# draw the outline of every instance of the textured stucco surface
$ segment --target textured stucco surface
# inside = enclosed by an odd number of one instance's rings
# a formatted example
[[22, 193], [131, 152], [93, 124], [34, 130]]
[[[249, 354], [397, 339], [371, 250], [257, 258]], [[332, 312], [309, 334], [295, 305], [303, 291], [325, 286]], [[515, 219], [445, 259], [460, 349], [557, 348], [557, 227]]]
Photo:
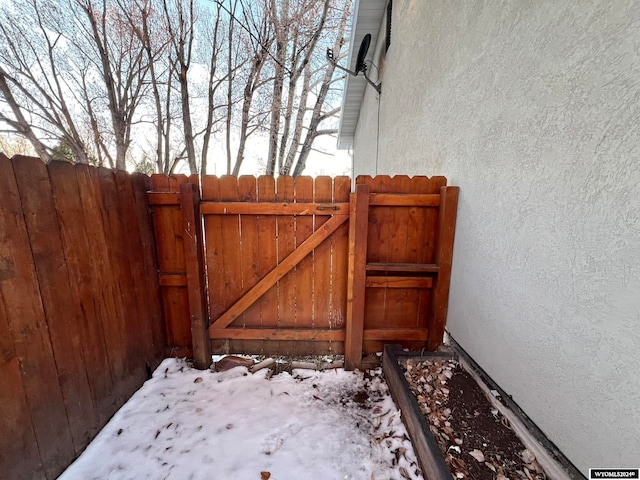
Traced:
[[392, 44], [386, 56], [379, 106], [375, 91], [368, 87], [354, 142], [354, 174], [442, 174], [461, 187], [448, 321], [448, 331], [514, 399], [585, 475], [590, 466], [640, 466], [640, 1], [448, 1], [394, 0]]

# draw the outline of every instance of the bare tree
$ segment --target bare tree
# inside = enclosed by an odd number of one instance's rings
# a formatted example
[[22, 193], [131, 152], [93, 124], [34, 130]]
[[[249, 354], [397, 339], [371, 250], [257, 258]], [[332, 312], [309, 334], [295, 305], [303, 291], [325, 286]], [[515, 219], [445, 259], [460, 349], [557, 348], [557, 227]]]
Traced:
[[2, 97], [9, 107], [14, 115], [15, 120], [0, 112], [0, 119], [7, 123], [16, 132], [20, 134], [25, 138], [29, 140], [37, 153], [44, 161], [49, 162], [51, 158], [45, 145], [40, 140], [23, 114], [21, 109], [12, 92], [7, 81], [7, 75], [4, 69], [0, 68], [0, 91]]
[[85, 143], [79, 132], [74, 115], [68, 101], [66, 71], [61, 68], [60, 56], [64, 41], [63, 34], [56, 29], [59, 18], [55, 5], [38, 3], [34, 0], [30, 0], [12, 6], [4, 4], [0, 11], [0, 68], [0, 89], [3, 101], [8, 105], [13, 117], [2, 111], [0, 118], [18, 133], [24, 135], [32, 144], [38, 155], [45, 161], [50, 161], [50, 149], [45, 145], [46, 140], [62, 139], [73, 151], [79, 162], [87, 163]]
[[[62, 142], [70, 148], [76, 160], [85, 163], [89, 162], [88, 151], [93, 150], [99, 158], [106, 158], [111, 166], [122, 169], [126, 168], [126, 154], [131, 142], [132, 127], [137, 123], [136, 110], [145, 92], [144, 85], [149, 66], [142, 48], [115, 3], [80, 0], [59, 1], [47, 0], [22, 0], [1, 8], [0, 33], [4, 47], [0, 48], [0, 63], [3, 68], [3, 100], [10, 107], [12, 118], [3, 112], [2, 120], [29, 139], [40, 156], [47, 161], [50, 147], [44, 142]], [[105, 109], [110, 122], [105, 122]]]
[[203, 43], [208, 50], [209, 66], [207, 89], [207, 97], [206, 119], [204, 128], [202, 132], [203, 136], [201, 159], [201, 171], [204, 175], [207, 171], [209, 147], [214, 130], [214, 126], [217, 124], [219, 119], [215, 117], [216, 110], [226, 105], [218, 105], [216, 101], [216, 94], [227, 78], [231, 78], [235, 72], [235, 69], [231, 69], [223, 76], [219, 75], [218, 61], [223, 47], [220, 40], [222, 28], [222, 18], [220, 6], [216, 5], [217, 7], [214, 13], [204, 17], [208, 20], [205, 24], [205, 34], [203, 35], [208, 41]]
[[194, 0], [183, 1], [179, 0], [163, 0], [163, 7], [166, 17], [166, 23], [169, 33], [173, 53], [176, 59], [174, 71], [179, 83], [184, 137], [186, 155], [190, 171], [197, 172], [195, 145], [190, 103], [188, 71], [191, 65], [193, 49], [196, 17]]
[[[320, 130], [321, 122], [332, 117], [325, 116], [330, 85], [339, 79], [333, 79], [334, 68], [324, 60], [324, 46], [342, 44], [350, 8], [350, 0], [263, 0], [253, 3], [250, 8], [243, 2], [239, 0], [242, 15], [235, 15], [230, 6], [225, 9], [237, 25], [234, 35], [241, 31], [248, 40], [244, 47], [249, 49], [250, 68], [241, 75], [228, 80], [229, 88], [241, 89], [238, 85], [242, 81], [243, 96], [241, 108], [236, 161], [232, 173], [239, 173], [243, 160], [249, 134], [257, 133], [266, 134], [268, 138], [268, 149], [266, 161], [266, 174], [273, 175], [276, 170], [282, 173], [289, 172], [302, 150], [302, 133], [305, 127], [313, 129], [314, 133], [305, 139], [312, 144], [315, 138], [330, 131], [326, 129]], [[227, 160], [230, 165], [233, 106], [233, 97], [228, 89], [227, 142]], [[312, 86], [322, 83], [330, 83], [327, 92], [310, 95]], [[312, 112], [316, 106], [320, 109], [315, 121], [311, 127]], [[307, 105], [309, 100], [316, 100], [315, 106]], [[222, 0], [216, 0], [219, 5], [226, 5]]]
[[[269, 138], [269, 151], [267, 161], [267, 174], [272, 175], [276, 168], [276, 159], [280, 159], [277, 167], [281, 167], [288, 138], [296, 88], [301, 75], [314, 54], [317, 43], [323, 31], [329, 10], [331, 0], [317, 1], [298, 1], [292, 6], [288, 0], [283, 1], [282, 8], [278, 11], [275, 0], [271, 0], [270, 19], [276, 31], [277, 44], [275, 62], [275, 74]], [[285, 121], [283, 132], [280, 127], [280, 121], [283, 114], [282, 107], [282, 101], [284, 90], [285, 71], [288, 77], [288, 92], [286, 109], [284, 115]], [[285, 67], [285, 57], [289, 57], [289, 64]], [[321, 5], [322, 9], [318, 21], [318, 9]], [[280, 135], [280, 145], [277, 144]]]
[[211, 149], [226, 153], [226, 172], [239, 174], [248, 151], [255, 155], [255, 145], [266, 139], [267, 146], [263, 159], [267, 174], [302, 172], [316, 137], [335, 132], [336, 99], [332, 87], [340, 79], [324, 58], [325, 47], [333, 46], [337, 53], [342, 45], [351, 0], [213, 0], [207, 4], [195, 0], [19, 0], [0, 4], [0, 120], [7, 130], [27, 138], [41, 157], [48, 161], [54, 148], [63, 148], [76, 160], [124, 168], [129, 162], [147, 170], [151, 158], [157, 171], [168, 173], [185, 164], [192, 173], [206, 172]]
[[9, 134], [0, 134], [0, 152], [4, 153], [8, 157], [12, 157], [15, 155], [21, 155], [34, 156], [35, 151], [30, 143], [25, 136], [16, 136]]
[[154, 145], [156, 170], [163, 173], [169, 173], [173, 166], [169, 145], [171, 134], [171, 118], [170, 114], [171, 96], [171, 73], [176, 66], [172, 56], [167, 52], [170, 41], [170, 37], [165, 26], [165, 17], [155, 8], [151, 0], [133, 0], [134, 8], [128, 8], [124, 0], [118, 0], [118, 5], [128, 21], [130, 27], [144, 50], [149, 67], [147, 80], [151, 87], [152, 107], [154, 114], [150, 122], [153, 126], [155, 135], [155, 147]]
[[248, 33], [244, 38], [245, 53], [249, 59], [250, 67], [244, 78], [237, 75], [235, 85], [244, 82], [243, 92], [237, 154], [232, 174], [237, 175], [244, 160], [247, 141], [250, 136], [262, 127], [266, 114], [264, 109], [256, 108], [254, 101], [256, 97], [256, 93], [261, 87], [265, 87], [272, 78], [263, 78], [263, 70], [269, 58], [271, 47], [275, 38], [272, 24], [268, 20], [268, 16], [264, 14], [267, 6], [263, 3], [257, 2], [251, 7], [243, 2], [243, 9], [244, 27]]
[[[320, 128], [323, 122], [334, 118], [339, 112], [339, 99], [335, 98], [328, 104], [328, 100], [331, 89], [334, 84], [343, 80], [343, 76], [335, 76], [335, 67], [331, 64], [324, 62], [318, 62], [312, 67], [309, 62], [305, 62], [303, 79], [296, 116], [295, 127], [289, 143], [289, 149], [284, 163], [280, 162], [279, 173], [285, 175], [292, 174], [296, 176], [302, 174], [315, 139], [323, 135], [333, 135], [337, 133], [337, 128]], [[327, 31], [326, 38], [333, 39], [331, 46], [338, 57], [345, 42], [345, 31], [350, 12], [349, 2], [341, 4], [341, 8], [334, 8], [332, 19], [333, 25]], [[290, 119], [293, 113], [287, 106], [285, 129], [281, 142], [281, 156], [287, 144]], [[310, 117], [307, 116], [308, 108], [308, 101], [315, 98]], [[304, 142], [300, 143], [304, 128], [306, 132]], [[292, 81], [297, 82], [301, 71], [297, 77], [292, 77]], [[313, 79], [320, 75], [319, 79], [312, 83]], [[295, 161], [295, 169], [291, 171]], [[291, 83], [290, 93], [293, 89]]]
[[[96, 69], [102, 80], [111, 122], [113, 139], [115, 146], [115, 168], [125, 170], [127, 151], [131, 142], [132, 128], [136, 121], [136, 111], [144, 93], [145, 79], [150, 68], [144, 47], [139, 41], [122, 11], [114, 4], [110, 4], [105, 0], [101, 0], [98, 9], [95, 0], [75, 0], [81, 11], [75, 16], [79, 24], [85, 26], [84, 31], [85, 35], [79, 38], [78, 48], [92, 47], [99, 61]], [[135, 7], [134, 3], [126, 3], [125, 7]]]

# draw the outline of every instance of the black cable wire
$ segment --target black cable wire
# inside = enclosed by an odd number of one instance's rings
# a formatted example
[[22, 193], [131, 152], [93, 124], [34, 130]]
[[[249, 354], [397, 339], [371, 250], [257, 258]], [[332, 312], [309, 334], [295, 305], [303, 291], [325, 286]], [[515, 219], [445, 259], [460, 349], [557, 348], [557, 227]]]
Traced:
[[379, 148], [380, 126], [380, 94], [376, 94], [377, 102], [377, 121], [376, 144], [376, 151], [375, 172], [376, 177], [378, 174], [378, 164]]

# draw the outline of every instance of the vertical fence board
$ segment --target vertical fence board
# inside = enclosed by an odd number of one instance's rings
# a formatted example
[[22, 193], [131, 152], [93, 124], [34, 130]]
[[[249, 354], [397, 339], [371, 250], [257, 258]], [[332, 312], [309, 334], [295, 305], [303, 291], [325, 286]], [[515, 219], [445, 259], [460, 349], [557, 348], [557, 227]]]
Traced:
[[123, 219], [120, 212], [121, 208], [114, 176], [114, 172], [105, 168], [98, 168], [98, 178], [102, 202], [102, 211], [106, 240], [113, 278], [111, 286], [113, 290], [116, 309], [115, 318], [111, 319], [117, 326], [115, 332], [118, 341], [122, 346], [117, 352], [121, 356], [124, 369], [124, 395], [136, 385], [134, 357], [136, 346], [133, 339], [127, 336], [127, 322], [135, 321], [137, 311], [135, 297], [125, 294], [133, 288], [133, 283], [128, 268], [129, 257], [127, 253], [129, 246]]
[[[295, 303], [296, 313], [295, 326], [301, 328], [313, 328], [313, 308], [314, 300], [313, 296], [314, 264], [314, 257], [313, 252], [303, 259], [296, 267], [296, 301]], [[314, 189], [314, 181], [313, 177], [301, 176], [295, 178], [295, 203], [307, 203], [313, 201]], [[301, 215], [295, 217], [295, 247], [299, 246], [313, 233], [314, 229], [313, 225], [314, 219], [312, 215]]]
[[345, 367], [352, 369], [360, 365], [362, 357], [363, 341], [363, 332], [365, 321], [365, 270], [367, 258], [367, 248], [369, 200], [369, 185], [357, 185], [355, 194], [351, 194], [349, 228], [349, 253], [347, 299], [347, 318], [345, 344]]
[[[170, 322], [172, 337], [170, 344], [173, 348], [173, 355], [191, 355], [191, 332], [188, 309], [188, 293], [186, 287], [167, 287], [165, 291], [166, 298], [170, 301], [173, 309], [173, 315]], [[171, 251], [169, 261], [173, 268], [168, 271], [186, 276], [186, 267], [184, 255], [184, 246], [182, 217], [180, 208], [175, 206], [170, 209], [171, 228], [174, 233], [175, 249]], [[170, 192], [179, 192], [180, 185], [189, 181], [189, 178], [184, 175], [170, 175], [168, 179]]]
[[448, 303], [451, 270], [457, 211], [457, 206], [459, 191], [458, 187], [443, 187], [441, 189], [441, 202], [436, 240], [436, 260], [440, 268], [433, 294], [432, 313], [429, 319], [429, 336], [427, 344], [427, 348], [433, 352], [441, 343], [445, 328]]
[[[208, 283], [208, 292], [210, 324], [224, 312], [224, 305], [222, 305], [222, 290], [220, 287], [224, 277], [224, 268], [222, 246], [222, 220], [220, 215], [206, 215], [204, 219], [205, 253]], [[218, 177], [212, 176], [202, 176], [202, 201], [220, 201], [219, 181]], [[229, 353], [225, 349], [225, 341], [217, 339], [211, 339], [211, 343], [212, 351], [216, 353]]]
[[[17, 187], [11, 161], [0, 153], [0, 223], [3, 227], [3, 232], [0, 236], [0, 402], [3, 406], [3, 413], [0, 417], [0, 463], [3, 474], [12, 479], [42, 478], [46, 470], [55, 473], [65, 459], [65, 446], [56, 442], [71, 441], [62, 400], [62, 394], [58, 382], [38, 287]], [[51, 402], [42, 406], [40, 400], [47, 395]], [[38, 447], [41, 442], [43, 447], [41, 452]]]
[[[295, 268], [295, 328], [313, 328], [313, 307], [314, 303], [313, 292], [313, 285], [314, 253], [310, 252]], [[300, 176], [294, 179], [295, 203], [313, 202], [314, 181], [312, 177]], [[309, 215], [294, 216], [295, 228], [295, 247], [301, 245], [313, 232], [313, 216]], [[313, 353], [315, 342], [301, 341], [289, 342], [291, 354], [298, 354]]]
[[[0, 282], [0, 403], [2, 407], [0, 411], [0, 467], [4, 476], [9, 479], [18, 480], [36, 478], [44, 478], [44, 470], [39, 456], [38, 447], [30, 416], [29, 407], [23, 384], [20, 368], [20, 362], [14, 347], [9, 329], [7, 314], [2, 299], [1, 279]], [[17, 463], [14, 459], [21, 459]]]
[[[425, 210], [425, 208], [413, 209], [409, 207], [394, 207], [392, 211], [394, 215], [394, 221], [393, 226], [396, 234], [390, 243], [392, 247], [388, 261], [400, 263], [419, 263], [419, 253], [422, 249], [424, 238], [418, 234], [420, 229], [414, 229], [411, 220], [412, 210]], [[386, 324], [386, 328], [397, 328], [416, 327], [418, 323], [420, 303], [420, 296], [427, 289], [410, 289], [388, 288], [386, 294], [385, 315], [388, 320]], [[413, 191], [412, 187], [414, 185], [408, 176], [397, 176], [393, 178], [395, 192], [418, 193], [426, 193], [419, 191]], [[421, 348], [422, 344], [415, 342], [405, 342], [405, 346], [417, 349]], [[381, 345], [375, 349], [384, 347]]]
[[211, 364], [211, 357], [208, 327], [208, 316], [206, 310], [206, 298], [204, 290], [205, 282], [202, 249], [202, 233], [199, 209], [200, 197], [197, 185], [185, 183], [180, 186], [180, 204], [183, 220], [184, 240], [188, 297], [192, 337], [194, 364], [198, 369], [207, 369]]
[[[335, 232], [331, 237], [317, 247], [313, 255], [313, 328], [331, 328], [330, 316], [332, 297], [331, 285], [332, 273], [332, 250], [335, 237]], [[331, 177], [325, 176], [317, 176], [314, 183], [313, 201], [319, 203], [331, 203], [333, 199], [333, 183]], [[331, 351], [331, 342], [313, 342], [312, 352], [318, 354], [325, 354]], [[329, 218], [329, 216], [316, 215], [314, 221], [314, 231], [318, 230]]]
[[[410, 237], [408, 245], [411, 257], [415, 263], [433, 263], [429, 249], [433, 249], [433, 239], [434, 233], [429, 228], [427, 221], [430, 215], [438, 211], [434, 208], [427, 208], [411, 207], [408, 212], [407, 219], [408, 227], [409, 231], [414, 233]], [[430, 302], [431, 289], [420, 289], [417, 293], [417, 309], [418, 311], [415, 323], [412, 326], [416, 328], [427, 328], [427, 318]], [[430, 181], [428, 177], [420, 176], [411, 178], [410, 193], [430, 193]], [[419, 344], [412, 344], [408, 347], [416, 350], [423, 347]]]
[[[418, 314], [418, 291], [414, 289], [387, 288], [385, 294], [385, 328], [399, 328], [415, 324]], [[390, 225], [389, 238], [388, 261], [394, 263], [417, 263], [417, 259], [411, 256], [411, 249], [409, 244], [414, 233], [408, 230], [408, 221], [409, 207], [391, 207], [389, 213]], [[410, 180], [408, 176], [395, 176], [388, 188], [394, 192], [410, 192]]]
[[[344, 329], [346, 324], [347, 296], [348, 269], [349, 227], [348, 222], [337, 229], [332, 237], [331, 242], [332, 249], [331, 268], [331, 301], [329, 318], [330, 328], [337, 329]], [[351, 189], [351, 177], [335, 177], [334, 182], [333, 201], [338, 202], [348, 202]], [[344, 342], [331, 342], [331, 352], [337, 354], [344, 353]]]
[[[242, 291], [246, 292], [261, 280], [258, 273], [258, 264], [260, 256], [257, 215], [240, 215], [241, 237]], [[238, 200], [252, 203], [257, 200], [257, 185], [255, 176], [241, 176], [238, 180]], [[243, 316], [243, 324], [248, 327], [260, 327], [260, 304], [256, 302], [247, 309]], [[247, 353], [260, 353], [262, 349], [262, 341], [244, 340], [241, 351]]]
[[[242, 295], [242, 276], [240, 224], [240, 215], [223, 215], [221, 219], [222, 236], [220, 246], [222, 251], [224, 270], [222, 281], [219, 285], [222, 290], [221, 301], [225, 311], [233, 305]], [[219, 201], [239, 201], [237, 176], [225, 175], [219, 179]], [[230, 342], [231, 353], [241, 353], [244, 346], [243, 342], [232, 340]], [[243, 326], [244, 320], [244, 313], [234, 321], [231, 326]]]
[[[80, 311], [76, 313], [76, 324], [81, 338], [79, 348], [83, 356], [86, 377], [90, 387], [93, 403], [92, 414], [96, 416], [89, 425], [87, 436], [78, 448], [82, 449], [97, 432], [101, 412], [109, 409], [108, 405], [113, 403], [112, 391], [113, 385], [108, 355], [105, 344], [102, 320], [96, 307], [94, 292], [99, 288], [95, 283], [96, 270], [92, 264], [93, 254], [88, 242], [87, 231], [95, 226], [86, 224], [82, 204], [77, 176], [74, 166], [66, 162], [51, 162], [48, 166], [53, 196], [60, 226], [63, 251], [69, 273], [69, 290], [68, 294], [75, 306], [79, 307]], [[69, 316], [74, 312], [68, 311]]]
[[62, 245], [61, 233], [46, 164], [37, 159], [14, 159], [14, 168], [33, 256], [50, 337], [63, 395], [66, 414], [76, 453], [82, 450], [90, 437], [91, 426], [97, 422], [94, 417], [93, 402], [82, 355], [82, 341], [80, 329], [74, 327], [83, 320], [76, 299], [70, 295], [71, 288], [68, 269]]
[[151, 213], [146, 192], [151, 188], [150, 178], [141, 174], [134, 174], [132, 178], [135, 198], [135, 210], [142, 246], [144, 275], [147, 280], [140, 287], [141, 293], [147, 297], [148, 313], [140, 320], [148, 324], [147, 328], [151, 333], [151, 342], [147, 341], [149, 348], [149, 361], [152, 369], [156, 368], [164, 354], [166, 339], [160, 289], [158, 282], [158, 267], [156, 259], [156, 247], [150, 213]]
[[[332, 300], [330, 321], [333, 328], [341, 329], [345, 327], [347, 302], [347, 284], [348, 252], [349, 243], [348, 239], [349, 227], [347, 223], [338, 229], [334, 234], [332, 241]], [[334, 178], [334, 202], [348, 202], [351, 189], [351, 177], [342, 176]], [[344, 344], [337, 346], [340, 350], [344, 351]]]
[[[210, 314], [211, 318], [210, 323], [220, 315], [223, 311], [220, 298], [221, 294], [218, 284], [221, 280], [223, 273], [223, 259], [220, 251], [222, 238], [221, 216], [217, 215], [208, 215], [204, 217], [205, 243], [205, 253], [209, 282], [208, 286], [209, 306]], [[217, 177], [213, 176], [207, 176], [202, 178], [202, 201], [212, 201], [219, 200], [219, 182]]]
[[[278, 327], [295, 327], [296, 276], [296, 270], [295, 266], [287, 275], [278, 282]], [[295, 222], [293, 216], [277, 216], [277, 238], [278, 264], [291, 253], [295, 248]], [[293, 177], [287, 176], [279, 176], [276, 181], [276, 201], [281, 202], [294, 202], [294, 181]], [[284, 351], [288, 351], [289, 345], [281, 343]]]
[[138, 226], [138, 219], [135, 213], [135, 197], [130, 176], [126, 171], [116, 171], [113, 175], [118, 196], [118, 214], [126, 243], [123, 247], [125, 252], [128, 267], [122, 272], [129, 280], [127, 295], [133, 299], [128, 305], [125, 320], [125, 330], [127, 338], [130, 343], [129, 353], [132, 366], [131, 372], [136, 384], [141, 383], [146, 377], [146, 362], [151, 356], [148, 343], [144, 339], [153, 337], [148, 322], [142, 319], [148, 316], [150, 310], [144, 290], [137, 287], [145, 284], [145, 276], [142, 243]]
[[[258, 215], [257, 219], [259, 255], [257, 275], [260, 279], [276, 267], [278, 260], [278, 253], [276, 240], [277, 234], [277, 218], [269, 215]], [[274, 285], [259, 299], [261, 326], [277, 327], [278, 315], [278, 285]], [[268, 176], [260, 176], [257, 181], [258, 189], [258, 201], [263, 202], [276, 201], [276, 189], [275, 178]], [[262, 342], [261, 350], [266, 353], [277, 352], [277, 342]]]
[[[436, 233], [438, 224], [439, 208], [427, 208], [425, 214], [425, 220], [426, 224], [425, 231], [425, 237], [422, 246], [423, 257], [422, 260], [423, 263], [435, 263], [436, 261], [435, 251]], [[446, 186], [447, 182], [446, 178], [441, 176], [435, 176], [428, 179], [428, 184], [425, 188], [426, 193], [435, 194], [440, 194], [440, 190], [442, 186]]]
[[76, 174], [85, 223], [88, 227], [86, 231], [88, 247], [91, 252], [91, 264], [95, 275], [92, 279], [93, 306], [97, 316], [92, 319], [92, 323], [101, 333], [113, 383], [113, 387], [107, 401], [101, 403], [98, 414], [102, 422], [113, 415], [127, 394], [126, 386], [118, 380], [126, 377], [125, 357], [126, 353], [126, 346], [123, 341], [119, 309], [121, 302], [114, 286], [117, 281], [109, 252], [108, 240], [104, 220], [102, 213], [103, 205], [99, 182], [97, 169], [84, 165], [76, 165]]
[[[171, 211], [177, 207], [171, 205], [155, 205], [153, 208], [154, 229], [157, 240], [157, 260], [159, 268], [161, 272], [174, 272], [179, 271], [182, 264], [178, 256], [182, 251], [181, 238], [175, 235]], [[151, 187], [154, 192], [168, 192], [169, 188], [169, 177], [164, 175], [153, 175], [151, 178]]]
[[[388, 263], [390, 259], [391, 238], [395, 230], [393, 222], [394, 218], [393, 207], [381, 206], [372, 206], [369, 211], [369, 229], [367, 245], [367, 261]], [[365, 329], [384, 328], [388, 325], [387, 310], [387, 296], [389, 288], [367, 288], [365, 295]], [[391, 176], [377, 176], [370, 180], [371, 192], [380, 193], [396, 192]], [[365, 341], [363, 347], [366, 352], [381, 351], [383, 342], [373, 341]]]

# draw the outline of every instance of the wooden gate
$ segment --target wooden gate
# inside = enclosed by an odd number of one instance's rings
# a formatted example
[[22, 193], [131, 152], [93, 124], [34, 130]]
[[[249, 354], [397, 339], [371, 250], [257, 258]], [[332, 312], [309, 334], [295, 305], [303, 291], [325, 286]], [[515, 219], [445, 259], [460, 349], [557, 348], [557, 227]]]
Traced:
[[380, 351], [385, 343], [402, 343], [410, 347], [435, 349], [441, 342], [445, 324], [458, 188], [446, 186], [445, 177], [357, 177], [355, 193], [351, 193], [350, 177], [317, 177], [202, 177], [200, 189], [195, 177], [153, 175], [150, 196], [158, 245], [158, 257], [169, 340], [175, 355], [193, 354], [197, 364], [206, 368], [210, 362], [210, 351], [279, 354], [311, 354], [344, 353], [349, 367], [358, 366], [364, 353]]

